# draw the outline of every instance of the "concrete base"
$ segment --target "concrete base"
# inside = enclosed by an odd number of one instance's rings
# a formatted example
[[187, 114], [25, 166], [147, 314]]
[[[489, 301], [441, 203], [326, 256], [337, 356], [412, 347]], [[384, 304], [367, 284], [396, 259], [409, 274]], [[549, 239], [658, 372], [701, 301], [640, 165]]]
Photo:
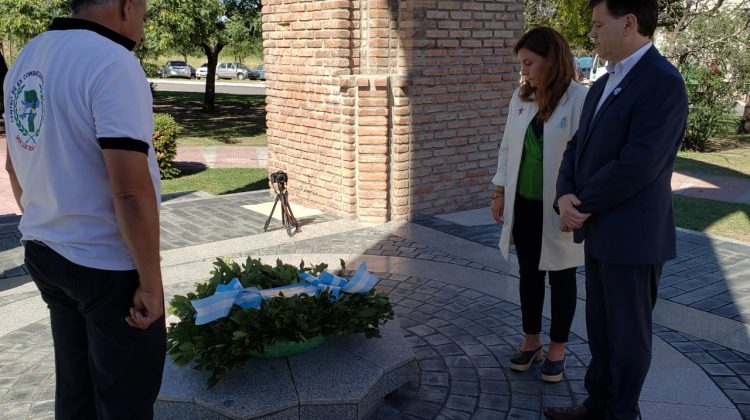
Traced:
[[415, 371], [414, 356], [396, 321], [391, 321], [381, 329], [381, 338], [367, 340], [361, 335], [328, 338], [322, 346], [307, 353], [279, 359], [252, 359], [242, 368], [229, 373], [218, 385], [211, 389], [206, 386], [207, 373], [187, 367], [176, 366], [168, 357], [165, 367], [161, 391], [155, 407], [157, 419], [199, 419], [212, 418], [251, 419], [322, 419], [339, 418], [360, 419], [372, 414], [381, 403], [384, 397], [411, 380]]

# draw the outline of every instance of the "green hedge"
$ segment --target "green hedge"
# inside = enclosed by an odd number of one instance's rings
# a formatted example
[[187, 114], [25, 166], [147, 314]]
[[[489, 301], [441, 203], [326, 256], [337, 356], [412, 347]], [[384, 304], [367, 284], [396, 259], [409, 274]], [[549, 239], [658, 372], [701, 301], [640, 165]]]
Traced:
[[154, 78], [159, 77], [161, 68], [156, 64], [150, 63], [143, 63], [142, 66], [147, 77]]
[[177, 132], [179, 127], [173, 117], [168, 114], [154, 113], [154, 120], [155, 130], [152, 137], [153, 145], [156, 153], [156, 157], [159, 165], [160, 175], [162, 179], [170, 179], [180, 175], [179, 169], [174, 166], [174, 161], [177, 151]]
[[689, 102], [689, 110], [686, 133], [680, 149], [701, 152], [708, 152], [709, 139], [717, 134], [721, 127], [726, 124], [726, 116], [730, 113], [733, 106], [731, 84], [727, 82], [721, 74], [713, 72], [710, 68], [693, 65], [684, 65], [681, 69], [686, 85]]

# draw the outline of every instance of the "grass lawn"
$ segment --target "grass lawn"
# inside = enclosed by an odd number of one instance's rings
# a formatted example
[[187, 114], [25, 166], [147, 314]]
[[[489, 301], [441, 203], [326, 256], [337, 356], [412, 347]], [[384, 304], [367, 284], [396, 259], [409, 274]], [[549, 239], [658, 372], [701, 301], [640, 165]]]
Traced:
[[219, 195], [266, 189], [268, 189], [268, 174], [266, 169], [248, 168], [231, 168], [227, 169], [208, 169], [192, 173], [184, 171], [180, 177], [169, 180], [162, 180], [161, 184], [162, 194], [168, 194], [180, 192], [197, 191], [204, 191], [215, 195]]
[[740, 116], [729, 114], [722, 118], [722, 123], [715, 138], [709, 139], [708, 152], [697, 152], [679, 151], [675, 165], [675, 170], [679, 172], [687, 172], [695, 174], [708, 174], [734, 176], [750, 178], [750, 135], [735, 134], [740, 122]]
[[172, 115], [180, 127], [178, 135], [178, 146], [224, 146], [229, 145], [252, 146], [267, 146], [265, 112], [265, 97], [227, 94], [216, 93], [216, 113], [209, 113], [202, 108], [203, 93], [155, 91], [153, 95], [154, 99], [154, 112], [165, 113]]
[[736, 135], [727, 135], [720, 139], [712, 139], [710, 152], [695, 152], [679, 151], [674, 170], [680, 172], [701, 173], [734, 176], [750, 178], [750, 135]]
[[729, 203], [677, 195], [673, 195], [676, 225], [680, 227], [735, 239], [750, 243], [750, 205], [735, 203]]

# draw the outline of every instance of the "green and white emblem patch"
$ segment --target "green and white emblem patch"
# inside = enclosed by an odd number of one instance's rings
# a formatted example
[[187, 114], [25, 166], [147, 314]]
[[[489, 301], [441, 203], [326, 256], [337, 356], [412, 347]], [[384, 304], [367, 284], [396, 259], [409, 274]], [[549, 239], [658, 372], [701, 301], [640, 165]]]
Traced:
[[44, 121], [45, 114], [44, 105], [43, 75], [38, 71], [29, 71], [19, 80], [15, 84], [11, 90], [10, 107], [9, 112], [11, 125], [16, 127], [18, 131], [16, 137], [16, 141], [25, 149], [32, 152], [38, 145], [39, 137]]

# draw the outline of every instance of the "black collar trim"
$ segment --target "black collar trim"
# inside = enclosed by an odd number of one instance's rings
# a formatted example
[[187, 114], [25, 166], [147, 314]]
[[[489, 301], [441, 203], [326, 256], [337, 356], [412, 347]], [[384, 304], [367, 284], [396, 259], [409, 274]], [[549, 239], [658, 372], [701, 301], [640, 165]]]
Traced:
[[136, 42], [119, 33], [116, 32], [102, 25], [92, 21], [76, 18], [55, 18], [49, 28], [50, 31], [59, 30], [74, 30], [78, 29], [89, 30], [109, 39], [131, 51], [135, 48]]

